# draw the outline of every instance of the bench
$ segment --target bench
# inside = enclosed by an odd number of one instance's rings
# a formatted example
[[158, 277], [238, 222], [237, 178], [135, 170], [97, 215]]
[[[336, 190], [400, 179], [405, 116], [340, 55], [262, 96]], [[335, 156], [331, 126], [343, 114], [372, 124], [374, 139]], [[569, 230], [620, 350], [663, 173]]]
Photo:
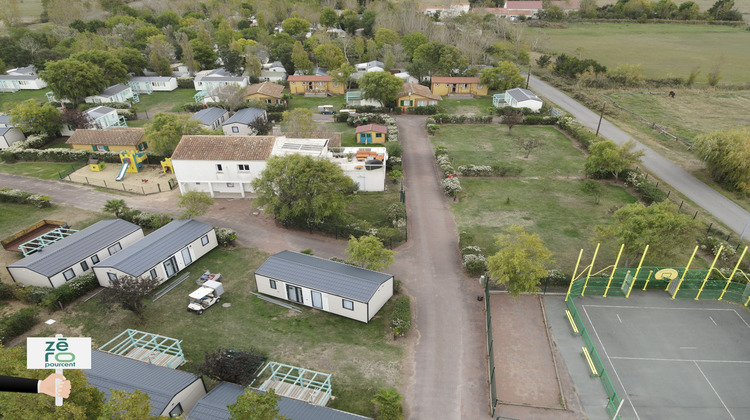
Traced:
[[566, 316], [570, 323], [573, 330], [576, 335], [579, 335], [580, 333], [576, 324], [574, 320], [572, 315], [569, 310], [565, 310]]
[[586, 347], [582, 347], [583, 354], [587, 361], [592, 372], [591, 376], [594, 377], [599, 377], [601, 373], [597, 371], [597, 370], [592, 359], [591, 355]]

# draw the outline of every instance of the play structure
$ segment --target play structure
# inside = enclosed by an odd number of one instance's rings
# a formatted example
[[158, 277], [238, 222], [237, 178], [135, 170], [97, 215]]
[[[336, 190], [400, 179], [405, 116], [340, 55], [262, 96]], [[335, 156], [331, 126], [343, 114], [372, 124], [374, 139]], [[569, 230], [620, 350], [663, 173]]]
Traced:
[[592, 273], [599, 249], [597, 244], [591, 264], [578, 271], [583, 251], [580, 251], [573, 277], [566, 295], [566, 300], [570, 297], [586, 296], [621, 297], [628, 298], [633, 289], [666, 291], [672, 299], [721, 300], [739, 304], [747, 307], [750, 303], [750, 278], [739, 267], [749, 248], [745, 247], [731, 272], [715, 268], [724, 248], [720, 247], [709, 269], [703, 270], [690, 268], [698, 249], [697, 245], [685, 267], [646, 267], [642, 265], [648, 251], [648, 245], [644, 250], [637, 268], [617, 268], [625, 246], [622, 245], [614, 264], [596, 272]]
[[122, 166], [115, 181], [122, 181], [124, 177], [127, 172], [133, 173], [137, 173], [143, 169], [143, 161], [147, 159], [147, 156], [145, 152], [127, 151], [120, 152], [120, 157], [122, 164]]
[[87, 163], [91, 171], [95, 172], [99, 172], [104, 170], [106, 166], [104, 162], [100, 159], [96, 158], [90, 158]]
[[171, 158], [165, 158], [161, 163], [162, 169], [165, 174], [169, 172], [173, 174], [174, 174], [174, 170], [172, 165]]

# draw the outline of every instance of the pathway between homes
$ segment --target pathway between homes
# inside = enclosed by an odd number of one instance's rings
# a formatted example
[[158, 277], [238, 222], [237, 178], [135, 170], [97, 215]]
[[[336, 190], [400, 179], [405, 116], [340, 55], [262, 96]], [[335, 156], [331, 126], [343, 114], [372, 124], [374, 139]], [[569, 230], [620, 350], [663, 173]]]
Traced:
[[413, 301], [414, 317], [411, 334], [417, 334], [415, 345], [406, 362], [405, 401], [408, 418], [415, 419], [489, 419], [489, 400], [486, 343], [484, 329], [483, 304], [475, 299], [483, 293], [477, 282], [465, 276], [460, 262], [456, 226], [445, 197], [440, 187], [431, 146], [424, 128], [426, 117], [401, 116], [397, 118], [400, 139], [404, 150], [404, 170], [406, 182], [409, 241], [401, 250], [393, 271], [398, 274]]
[[[645, 152], [642, 163], [645, 168], [670, 185], [738, 234], [741, 233], [750, 216], [749, 212], [693, 176], [652, 149], [634, 140], [638, 148]], [[572, 114], [581, 123], [595, 130], [599, 120], [599, 114], [595, 113], [556, 88], [532, 76], [530, 80], [530, 88]], [[633, 138], [605, 119], [601, 123], [600, 134], [604, 137], [612, 140], [619, 144], [623, 144]]]

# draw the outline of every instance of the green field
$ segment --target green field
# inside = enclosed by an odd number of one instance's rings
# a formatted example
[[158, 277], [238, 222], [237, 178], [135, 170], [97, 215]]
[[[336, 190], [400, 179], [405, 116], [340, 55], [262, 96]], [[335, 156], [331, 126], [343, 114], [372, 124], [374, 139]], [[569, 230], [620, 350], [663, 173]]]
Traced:
[[0, 111], [6, 113], [17, 104], [29, 99], [34, 99], [41, 103], [47, 103], [46, 92], [50, 91], [47, 89], [41, 89], [39, 90], [23, 90], [13, 93], [0, 93]]
[[750, 54], [748, 48], [750, 41], [750, 33], [742, 28], [713, 25], [643, 24], [616, 24], [589, 24], [569, 25], [563, 29], [537, 29], [529, 28], [530, 36], [540, 30], [549, 39], [545, 47], [551, 52], [574, 54], [577, 48], [582, 48], [583, 57], [592, 58], [613, 69], [620, 64], [642, 64], [648, 78], [685, 77], [699, 65], [702, 71], [698, 81], [705, 85], [705, 74], [713, 68], [717, 63], [721, 63], [723, 83], [741, 83], [750, 81], [750, 77], [747, 70], [750, 66]]
[[289, 105], [289, 109], [300, 108], [310, 109], [314, 113], [318, 113], [317, 107], [320, 105], [332, 105], [336, 111], [346, 108], [346, 102], [345, 95], [340, 95], [322, 98], [312, 97], [305, 97], [302, 95], [292, 95]]
[[0, 172], [9, 174], [33, 177], [43, 179], [57, 180], [60, 179], [59, 173], [79, 169], [83, 163], [74, 163], [68, 162], [64, 163], [54, 162], [19, 162], [17, 163], [0, 163]]
[[182, 106], [186, 103], [194, 103], [194, 96], [197, 92], [192, 89], [176, 89], [170, 92], [154, 92], [149, 95], [143, 94], [139, 95], [140, 102], [135, 105], [138, 112], [148, 112], [150, 119], [158, 112], [178, 112], [182, 110]]
[[490, 92], [489, 96], [479, 97], [472, 99], [453, 99], [445, 97], [439, 102], [439, 106], [442, 111], [449, 114], [462, 115], [485, 115], [494, 113], [495, 109], [492, 103], [492, 94], [497, 92]]

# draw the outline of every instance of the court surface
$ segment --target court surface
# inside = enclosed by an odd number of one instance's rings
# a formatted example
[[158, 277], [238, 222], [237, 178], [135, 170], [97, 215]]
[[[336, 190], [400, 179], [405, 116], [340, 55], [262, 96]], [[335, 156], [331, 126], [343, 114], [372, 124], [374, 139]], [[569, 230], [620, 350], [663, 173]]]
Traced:
[[634, 291], [629, 299], [582, 297], [575, 299], [575, 303], [614, 386], [618, 394], [624, 402], [620, 414], [623, 419], [637, 420], [656, 419], [750, 419], [750, 313], [744, 307], [718, 301], [672, 300], [667, 293]]

